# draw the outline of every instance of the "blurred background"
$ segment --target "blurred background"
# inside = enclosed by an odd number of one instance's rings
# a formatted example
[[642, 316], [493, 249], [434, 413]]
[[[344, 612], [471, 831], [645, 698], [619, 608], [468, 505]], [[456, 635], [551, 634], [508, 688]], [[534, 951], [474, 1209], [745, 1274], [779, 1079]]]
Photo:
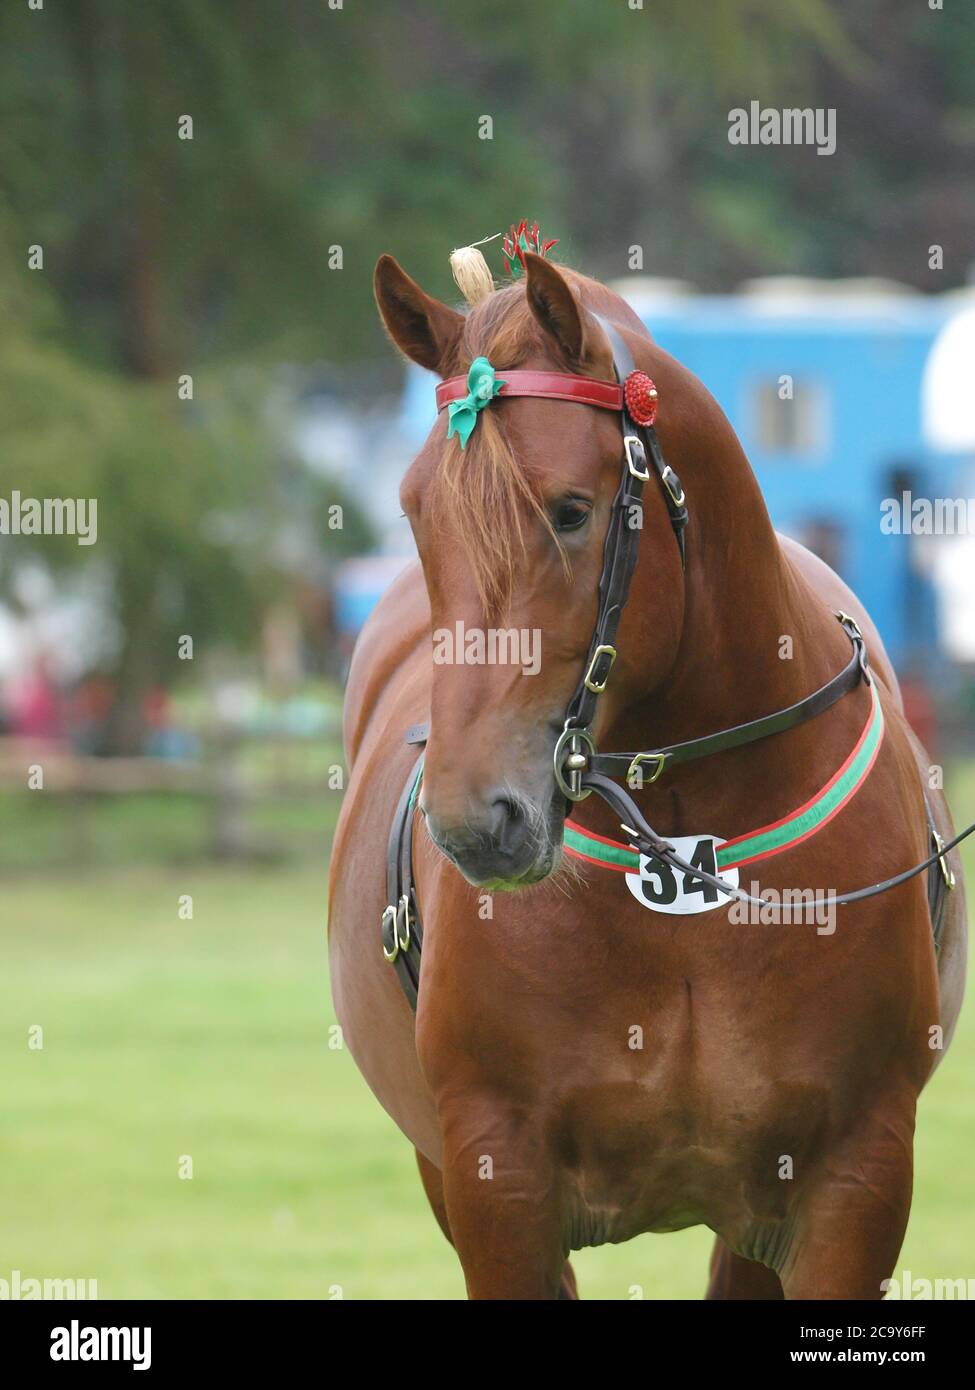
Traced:
[[[912, 720], [945, 773], [958, 824], [975, 817], [975, 539], [881, 533], [884, 498], [975, 497], [975, 187], [975, 31], [971, 11], [891, 0], [714, 0], [706, 7], [640, 0], [293, 1], [281, 11], [250, 0], [168, 0], [164, 6], [73, 0], [71, 5], [6, 5], [0, 28], [0, 496], [97, 498], [97, 544], [64, 535], [0, 535], [0, 1276], [97, 1278], [101, 1297], [463, 1297], [459, 1268], [427, 1211], [409, 1149], [367, 1091], [332, 1027], [324, 944], [326, 862], [344, 779], [340, 734], [343, 677], [358, 628], [412, 546], [397, 504], [398, 480], [434, 418], [429, 378], [399, 362], [380, 334], [370, 288], [375, 257], [391, 251], [429, 292], [454, 301], [447, 254], [527, 216], [560, 241], [555, 257], [612, 283], [722, 402], [752, 459], [777, 524], [819, 551], [865, 599], [901, 669]], [[926, 1278], [972, 1276], [975, 1033], [967, 1021], [921, 1107], [916, 1205], [901, 1265]], [[584, 1297], [698, 1297], [704, 1288], [709, 1232], [695, 1231], [582, 1253], [576, 1261]], [[729, 110], [761, 106], [836, 108], [837, 150], [730, 145]]]

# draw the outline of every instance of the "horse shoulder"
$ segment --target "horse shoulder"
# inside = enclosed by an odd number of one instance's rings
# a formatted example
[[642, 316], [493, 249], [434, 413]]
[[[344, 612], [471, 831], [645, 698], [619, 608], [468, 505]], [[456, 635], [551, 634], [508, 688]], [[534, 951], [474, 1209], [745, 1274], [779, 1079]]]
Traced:
[[[791, 566], [831, 609], [844, 611], [855, 617], [865, 637], [871, 665], [887, 688], [900, 714], [904, 713], [900, 690], [891, 663], [875, 626], [860, 602], [846, 584], [820, 559], [791, 538], [779, 535], [780, 544]], [[967, 916], [959, 855], [956, 850], [950, 858], [957, 877], [957, 890], [948, 897], [938, 967], [941, 1014], [945, 1049], [953, 1033], [963, 997], [967, 954]], [[905, 745], [905, 758], [913, 761], [940, 834], [946, 841], [954, 835], [953, 823], [944, 793], [930, 782], [931, 759], [903, 716], [897, 723]], [[923, 853], [927, 852], [926, 837], [922, 843]], [[923, 825], [923, 813], [919, 811], [919, 824]]]
[[864, 636], [871, 666], [887, 688], [897, 708], [903, 712], [903, 700], [893, 665], [886, 651], [878, 630], [863, 605], [851, 589], [823, 560], [791, 537], [778, 533], [780, 546], [791, 568], [833, 612], [846, 612], [856, 620]]

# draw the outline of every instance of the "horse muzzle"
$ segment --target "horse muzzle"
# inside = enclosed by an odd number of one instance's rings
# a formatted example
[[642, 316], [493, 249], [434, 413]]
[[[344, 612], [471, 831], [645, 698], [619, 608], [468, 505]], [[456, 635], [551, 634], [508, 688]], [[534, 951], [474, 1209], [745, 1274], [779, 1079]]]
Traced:
[[551, 871], [556, 856], [543, 819], [535, 808], [506, 790], [488, 799], [480, 810], [468, 814], [463, 820], [452, 821], [439, 817], [431, 807], [424, 807], [427, 830], [435, 844], [472, 885], [497, 891], [514, 890], [538, 881]]

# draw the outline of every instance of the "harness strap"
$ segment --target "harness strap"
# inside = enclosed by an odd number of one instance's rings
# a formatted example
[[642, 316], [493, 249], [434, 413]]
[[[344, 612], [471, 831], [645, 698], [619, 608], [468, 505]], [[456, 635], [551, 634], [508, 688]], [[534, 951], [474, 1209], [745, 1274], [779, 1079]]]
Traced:
[[938, 859], [938, 871], [929, 870], [928, 887], [928, 902], [936, 953], [940, 954], [948, 894], [956, 885], [955, 876], [944, 857], [946, 846], [937, 829], [929, 801], [925, 794], [925, 807], [928, 824], [930, 844]]
[[[776, 855], [801, 843], [823, 828], [847, 805], [866, 782], [882, 743], [885, 730], [883, 710], [875, 683], [870, 684], [870, 708], [866, 721], [854, 747], [839, 768], [819, 791], [795, 811], [771, 823], [728, 840], [716, 846], [716, 866], [721, 871], [742, 866]], [[569, 853], [611, 869], [629, 872], [639, 872], [639, 854], [625, 845], [596, 836], [574, 822], [566, 820], [565, 846]]]
[[[393, 965], [407, 1001], [415, 1013], [417, 1007], [422, 943], [418, 904], [412, 877], [412, 826], [423, 761], [421, 756], [408, 778], [393, 820], [389, 842], [388, 875], [390, 906], [383, 912], [382, 939], [384, 955]], [[594, 787], [620, 813], [624, 813], [635, 824], [622, 826], [631, 836], [632, 846], [619, 845], [602, 837], [587, 835], [584, 845], [594, 838], [604, 845], [602, 864], [631, 872], [639, 871], [640, 853], [645, 853], [720, 890], [724, 895], [759, 906], [765, 912], [777, 905], [735, 889], [698, 867], [689, 865], [647, 824], [626, 793], [614, 783], [602, 778], [610, 794], [600, 786]], [[925, 796], [925, 806], [932, 849], [931, 855], [914, 868], [874, 886], [824, 900], [819, 906], [843, 905], [880, 894], [928, 869], [928, 904], [936, 953], [940, 953], [948, 893], [955, 885], [955, 878], [944, 856], [975, 830], [974, 824], [945, 844], [936, 828], [930, 806]], [[409, 937], [405, 950], [397, 934], [398, 909], [405, 894], [411, 909]], [[573, 825], [566, 824], [566, 846], [572, 850]], [[415, 743], [417, 731], [426, 726], [414, 726], [409, 731]]]
[[[642, 779], [638, 786], [655, 782], [665, 769], [731, 749], [786, 731], [825, 712], [863, 680], [869, 682], [865, 644], [857, 624], [847, 614], [836, 615], [855, 648], [850, 660], [843, 670], [816, 691], [783, 710], [704, 736], [665, 747], [636, 753], [616, 752], [591, 754], [588, 760], [590, 770], [612, 776], [626, 777], [628, 781], [639, 773]], [[644, 764], [648, 766], [648, 775], [643, 775]]]
[[422, 940], [422, 932], [412, 870], [412, 850], [414, 815], [422, 770], [423, 758], [422, 753], [410, 773], [394, 813], [387, 850], [387, 905], [381, 918], [381, 937], [384, 957], [394, 968], [404, 993], [413, 1011], [417, 1006]]
[[[689, 517], [684, 490], [676, 473], [665, 461], [655, 427], [638, 423], [631, 412], [626, 394], [625, 386], [621, 386], [622, 395], [621, 414], [625, 448], [627, 438], [637, 438], [644, 447], [644, 453], [648, 454], [661, 487], [662, 494], [680, 554], [682, 571], [686, 563], [684, 533]], [[609, 340], [614, 356], [614, 370], [619, 380], [624, 383], [636, 373], [635, 362], [623, 336], [611, 322], [599, 315], [593, 315]], [[629, 449], [626, 457], [629, 464]], [[637, 526], [631, 528], [638, 532]]]
[[[619, 389], [625, 464], [614, 501], [604, 543], [603, 560], [599, 586], [597, 616], [583, 675], [567, 708], [562, 742], [576, 752], [580, 734], [594, 752], [588, 732], [594, 718], [599, 694], [604, 690], [616, 655], [615, 639], [639, 555], [644, 488], [653, 465], [679, 550], [682, 571], [686, 563], [684, 533], [688, 520], [685, 495], [678, 477], [665, 461], [653, 425], [639, 425], [631, 413], [622, 384]], [[632, 355], [620, 332], [607, 320], [594, 314], [610, 342], [617, 379], [623, 381], [636, 371]]]
[[[629, 836], [632, 848], [716, 889], [727, 897], [754, 905], [766, 910], [775, 905], [746, 893], [743, 889], [733, 887], [704, 869], [691, 865], [678, 854], [672, 845], [651, 827], [627, 792], [602, 774], [594, 773], [584, 777], [584, 784], [601, 796], [620, 818], [623, 831]], [[817, 905], [826, 907], [841, 906], [870, 898], [908, 881], [926, 869], [938, 864], [943, 872], [948, 869], [943, 856], [975, 831], [975, 822], [947, 843], [943, 843], [927, 858], [911, 868], [882, 882], [851, 892], [822, 899]]]
[[598, 696], [604, 688], [616, 656], [615, 640], [623, 610], [628, 597], [631, 577], [636, 565], [640, 531], [629, 524], [633, 508], [642, 508], [643, 487], [647, 477], [645, 452], [642, 443], [634, 437], [627, 440], [629, 467], [624, 473], [617, 490], [605, 538], [597, 617], [583, 676], [566, 712], [565, 728], [588, 728], [594, 715]]

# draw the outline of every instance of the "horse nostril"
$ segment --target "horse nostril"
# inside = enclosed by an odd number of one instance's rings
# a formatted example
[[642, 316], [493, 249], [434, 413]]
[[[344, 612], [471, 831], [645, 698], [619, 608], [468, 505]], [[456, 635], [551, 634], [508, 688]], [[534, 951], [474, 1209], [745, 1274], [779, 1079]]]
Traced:
[[492, 818], [492, 836], [499, 849], [504, 853], [510, 853], [518, 846], [525, 821], [525, 815], [519, 804], [509, 797], [495, 799], [491, 806]]
[[455, 816], [441, 820], [432, 806], [428, 806], [426, 826], [435, 844], [472, 884], [513, 884], [533, 872], [532, 883], [549, 870], [550, 862], [538, 873], [548, 846], [543, 827], [536, 831], [533, 804], [511, 792], [501, 793], [500, 787], [494, 795], [490, 790], [478, 799], [468, 801], [462, 818]]

